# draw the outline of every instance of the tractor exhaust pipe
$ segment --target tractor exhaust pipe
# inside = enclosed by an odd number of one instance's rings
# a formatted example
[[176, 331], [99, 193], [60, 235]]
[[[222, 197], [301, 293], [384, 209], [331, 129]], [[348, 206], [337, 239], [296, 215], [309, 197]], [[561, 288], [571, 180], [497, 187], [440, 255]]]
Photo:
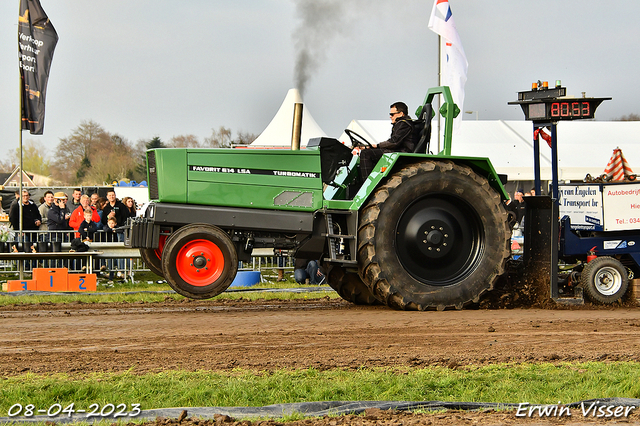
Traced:
[[291, 150], [300, 150], [300, 144], [302, 127], [303, 107], [303, 103], [295, 103], [294, 106], [293, 124], [292, 133], [291, 146]]

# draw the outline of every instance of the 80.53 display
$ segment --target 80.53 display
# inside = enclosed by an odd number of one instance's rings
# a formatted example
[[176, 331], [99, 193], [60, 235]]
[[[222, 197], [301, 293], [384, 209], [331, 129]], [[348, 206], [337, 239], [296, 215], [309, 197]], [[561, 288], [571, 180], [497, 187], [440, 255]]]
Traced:
[[601, 99], [574, 99], [570, 100], [556, 100], [549, 102], [532, 103], [528, 105], [528, 110], [527, 119], [531, 120], [544, 119], [558, 120], [589, 119], [594, 118], [594, 112], [597, 107], [602, 101]]

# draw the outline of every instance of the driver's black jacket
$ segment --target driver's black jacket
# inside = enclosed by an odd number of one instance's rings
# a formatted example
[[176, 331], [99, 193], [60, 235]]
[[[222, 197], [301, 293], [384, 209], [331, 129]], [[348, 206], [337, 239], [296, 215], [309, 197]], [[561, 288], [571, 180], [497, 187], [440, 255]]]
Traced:
[[415, 146], [413, 138], [413, 124], [412, 119], [408, 116], [402, 116], [396, 120], [392, 127], [390, 138], [386, 141], [378, 143], [377, 147], [385, 152], [413, 152]]

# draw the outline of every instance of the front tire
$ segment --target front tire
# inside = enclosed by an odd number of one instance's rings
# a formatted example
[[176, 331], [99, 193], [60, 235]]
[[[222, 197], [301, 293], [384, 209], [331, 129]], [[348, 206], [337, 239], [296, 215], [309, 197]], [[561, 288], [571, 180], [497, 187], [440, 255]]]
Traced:
[[493, 288], [494, 283], [503, 272], [510, 254], [509, 245], [510, 232], [505, 207], [498, 193], [492, 189], [485, 178], [478, 175], [468, 167], [447, 161], [427, 161], [407, 166], [390, 176], [386, 183], [378, 188], [362, 210], [358, 236], [359, 273], [375, 297], [395, 309], [414, 310], [455, 308], [460, 309], [469, 302], [477, 303], [483, 293]]
[[617, 259], [607, 256], [603, 256], [592, 260], [585, 265], [580, 277], [580, 281], [585, 291], [588, 298], [594, 302], [605, 304], [611, 304], [620, 300], [626, 292], [628, 287], [628, 276], [625, 268]]
[[178, 293], [186, 297], [197, 299], [205, 299], [217, 296], [228, 288], [236, 276], [238, 265], [238, 260], [235, 247], [228, 234], [215, 226], [204, 224], [191, 224], [178, 229], [167, 240], [162, 253], [162, 266], [163, 274], [170, 286]]

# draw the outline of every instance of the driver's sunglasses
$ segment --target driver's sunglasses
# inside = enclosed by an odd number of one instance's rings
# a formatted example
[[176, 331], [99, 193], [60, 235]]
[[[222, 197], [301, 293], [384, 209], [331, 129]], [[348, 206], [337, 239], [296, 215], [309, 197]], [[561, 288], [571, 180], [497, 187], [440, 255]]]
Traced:
[[390, 112], [389, 115], [391, 117], [400, 113], [400, 111], [396, 111], [398, 112]]

